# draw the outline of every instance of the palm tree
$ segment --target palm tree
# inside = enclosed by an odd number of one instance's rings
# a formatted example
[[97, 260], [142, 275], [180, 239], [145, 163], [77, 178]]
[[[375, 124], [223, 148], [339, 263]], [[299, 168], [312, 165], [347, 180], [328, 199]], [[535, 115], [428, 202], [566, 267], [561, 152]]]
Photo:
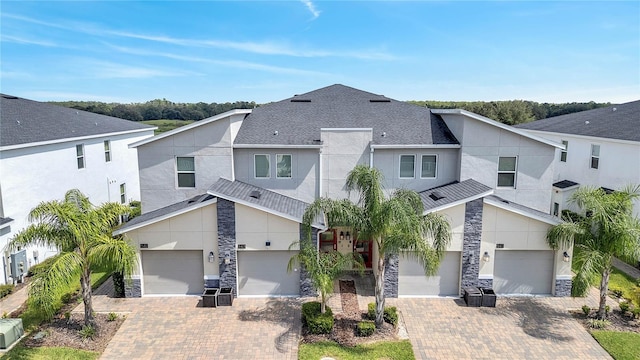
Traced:
[[377, 272], [375, 272], [376, 326], [380, 327], [384, 323], [383, 316], [385, 299], [384, 294], [385, 260], [388, 255], [398, 254], [402, 251], [408, 256], [415, 258], [422, 264], [426, 275], [432, 275], [436, 273], [442, 258], [451, 238], [450, 225], [442, 215], [434, 213], [423, 215], [424, 209], [419, 196], [416, 192], [403, 189], [396, 190], [389, 199], [385, 196], [382, 184], [383, 178], [380, 170], [362, 165], [358, 165], [347, 175], [346, 188], [349, 192], [355, 191], [359, 193], [357, 205], [347, 199], [339, 200], [320, 198], [313, 202], [306, 210], [303, 220], [307, 228], [319, 215], [324, 215], [326, 225], [330, 227], [341, 225], [352, 226], [357, 232], [359, 238], [373, 240], [378, 250]]
[[[321, 313], [325, 313], [327, 299], [333, 292], [333, 284], [336, 279], [342, 275], [344, 271], [354, 266], [361, 271], [363, 267], [362, 263], [358, 253], [346, 255], [336, 251], [326, 252], [318, 252], [312, 244], [309, 238], [301, 241], [295, 242], [290, 246], [290, 249], [299, 246], [301, 250], [288, 261], [287, 272], [291, 272], [296, 264], [301, 264], [309, 275], [313, 285], [320, 292], [321, 298]], [[306, 234], [310, 235], [310, 231]]]
[[636, 259], [640, 257], [640, 221], [632, 216], [633, 200], [640, 196], [640, 186], [629, 186], [623, 190], [610, 193], [605, 192], [602, 188], [588, 187], [581, 187], [571, 197], [569, 201], [578, 207], [582, 213], [571, 218], [567, 217], [564, 222], [550, 228], [547, 234], [547, 242], [553, 249], [574, 247], [576, 250], [574, 258], [578, 269], [573, 282], [572, 295], [577, 296], [584, 296], [589, 288], [591, 278], [600, 274], [600, 299], [597, 317], [603, 320], [606, 315], [605, 308], [613, 257], [632, 258]]
[[67, 192], [63, 201], [42, 202], [30, 211], [29, 219], [33, 223], [16, 235], [7, 246], [12, 249], [33, 245], [52, 247], [59, 249], [61, 253], [48, 270], [34, 278], [29, 291], [29, 302], [39, 308], [50, 318], [54, 315], [54, 304], [61, 294], [61, 291], [80, 278], [81, 289], [85, 310], [85, 324], [94, 326], [90, 278], [92, 270], [99, 268], [119, 271], [127, 275], [131, 274], [136, 262], [135, 249], [124, 240], [111, 238], [112, 228], [118, 224], [120, 216], [128, 212], [128, 207], [115, 203], [107, 203], [95, 208], [79, 190], [74, 189]]

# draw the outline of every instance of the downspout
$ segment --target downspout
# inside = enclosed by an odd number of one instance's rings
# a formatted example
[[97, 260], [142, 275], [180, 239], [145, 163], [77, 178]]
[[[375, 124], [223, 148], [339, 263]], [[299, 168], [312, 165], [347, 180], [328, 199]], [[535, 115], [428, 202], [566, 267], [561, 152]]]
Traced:
[[374, 156], [374, 147], [373, 149], [372, 144], [370, 144], [370, 159], [369, 164], [370, 168], [373, 168]]
[[322, 163], [322, 148], [320, 148], [319, 151], [319, 155], [318, 160], [319, 158], [318, 167], [318, 194], [317, 198], [323, 197], [322, 192], [323, 188], [322, 187], [322, 175], [323, 177], [322, 168], [323, 170]]

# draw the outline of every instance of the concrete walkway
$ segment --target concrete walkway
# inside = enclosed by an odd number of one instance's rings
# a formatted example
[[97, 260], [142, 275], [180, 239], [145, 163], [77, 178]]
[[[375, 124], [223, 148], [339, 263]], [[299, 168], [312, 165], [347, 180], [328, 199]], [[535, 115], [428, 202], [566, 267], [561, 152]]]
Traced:
[[636, 279], [640, 279], [640, 269], [634, 267], [616, 258], [613, 258], [613, 266], [630, 276]]
[[24, 286], [19, 290], [14, 292], [0, 300], [0, 315], [9, 314], [14, 311], [18, 309], [28, 298], [28, 292], [29, 286]]

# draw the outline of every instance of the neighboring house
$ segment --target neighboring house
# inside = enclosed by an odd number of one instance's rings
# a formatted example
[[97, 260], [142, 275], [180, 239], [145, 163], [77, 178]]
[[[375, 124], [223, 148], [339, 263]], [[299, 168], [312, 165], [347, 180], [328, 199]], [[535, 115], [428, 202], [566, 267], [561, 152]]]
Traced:
[[[572, 192], [581, 185], [595, 186], [613, 190], [617, 190], [629, 185], [640, 185], [640, 100], [633, 102], [549, 118], [516, 126], [530, 133], [564, 144], [565, 148], [557, 151], [552, 200], [549, 208], [552, 214], [560, 215], [563, 209], [569, 208], [567, 202]], [[636, 201], [633, 214], [640, 217], [640, 201]]]
[[[77, 188], [89, 197], [90, 201], [97, 205], [108, 201], [126, 203], [140, 199], [137, 158], [135, 149], [129, 149], [128, 144], [153, 136], [154, 127], [116, 118], [29, 100], [8, 95], [0, 95], [0, 245], [3, 249], [1, 282], [11, 282], [9, 267], [10, 253], [4, 249], [10, 238], [29, 225], [28, 216], [29, 211], [42, 201], [61, 200], [69, 189]], [[25, 269], [56, 253], [56, 249], [32, 248], [27, 251], [27, 263]]]
[[[388, 258], [386, 296], [459, 296], [465, 286], [491, 286], [500, 294], [537, 294], [570, 295], [570, 263], [563, 261], [572, 249], [551, 250], [546, 243], [546, 230], [559, 221], [548, 213], [554, 170], [555, 151], [562, 145], [463, 110], [431, 110], [338, 84], [248, 110], [235, 110], [130, 145], [138, 151], [142, 194], [143, 214], [117, 230], [115, 234], [126, 234], [139, 250], [140, 265], [129, 295], [201, 294], [203, 287], [232, 287], [238, 296], [307, 296], [313, 294], [307, 275], [297, 269], [287, 274], [287, 262], [296, 251], [289, 246], [302, 237], [302, 215], [309, 204], [319, 197], [345, 198], [345, 177], [359, 163], [381, 169], [387, 190], [406, 188], [420, 192], [425, 213], [440, 212], [449, 218], [454, 235], [437, 276], [426, 277], [419, 265], [404, 255]], [[350, 227], [325, 228], [323, 223], [316, 223], [311, 237], [321, 251], [335, 249], [344, 253], [359, 252], [373, 272], [378, 255], [372, 241], [360, 238]]]

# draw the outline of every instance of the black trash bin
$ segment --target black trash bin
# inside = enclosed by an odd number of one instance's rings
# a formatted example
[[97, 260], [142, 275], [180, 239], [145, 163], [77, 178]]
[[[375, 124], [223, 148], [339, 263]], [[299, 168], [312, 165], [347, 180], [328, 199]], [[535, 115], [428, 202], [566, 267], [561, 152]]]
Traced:
[[464, 288], [464, 299], [467, 306], [472, 307], [480, 307], [482, 303], [482, 294], [481, 292], [478, 288], [472, 287], [468, 288]]
[[496, 295], [493, 289], [491, 288], [481, 288], [482, 298], [482, 306], [487, 307], [495, 307], [496, 305]]
[[202, 302], [203, 307], [217, 307], [217, 301], [218, 303], [217, 296], [218, 298], [219, 289], [217, 288], [205, 288], [205, 289], [202, 296], [203, 304]]
[[217, 298], [218, 298], [218, 306], [232, 306], [234, 296], [233, 293], [233, 288], [228, 287], [226, 288], [221, 288]]

